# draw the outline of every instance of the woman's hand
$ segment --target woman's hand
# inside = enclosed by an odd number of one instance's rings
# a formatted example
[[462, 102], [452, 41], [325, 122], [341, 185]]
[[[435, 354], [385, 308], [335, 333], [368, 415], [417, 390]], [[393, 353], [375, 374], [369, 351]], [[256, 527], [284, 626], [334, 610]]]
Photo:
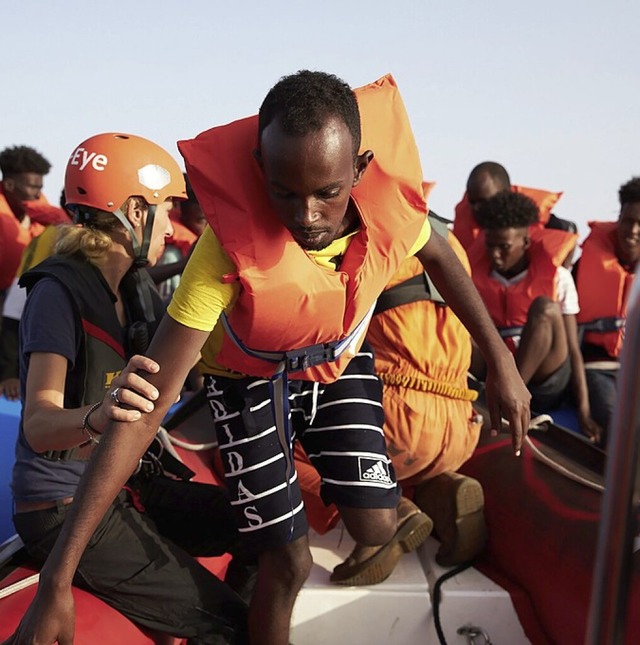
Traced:
[[89, 422], [91, 427], [100, 432], [104, 431], [111, 421], [132, 422], [141, 418], [142, 414], [148, 413], [154, 410], [154, 403], [159, 397], [159, 391], [137, 372], [157, 373], [160, 368], [156, 362], [149, 358], [139, 355], [133, 355], [124, 370], [112, 381], [110, 389], [106, 394], [100, 407], [90, 415]]

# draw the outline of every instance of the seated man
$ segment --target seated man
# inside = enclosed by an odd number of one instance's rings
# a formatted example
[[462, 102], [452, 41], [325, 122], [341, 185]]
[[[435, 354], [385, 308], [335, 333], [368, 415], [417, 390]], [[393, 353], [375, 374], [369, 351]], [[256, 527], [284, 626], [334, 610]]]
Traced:
[[616, 395], [616, 379], [619, 367], [619, 357], [624, 337], [627, 301], [640, 255], [640, 177], [635, 177], [621, 187], [619, 193], [621, 209], [617, 222], [590, 222], [591, 232], [582, 245], [582, 254], [574, 269], [581, 308], [577, 322], [584, 333], [582, 348], [591, 407], [594, 419], [606, 431], [601, 443], [606, 447], [606, 432], [610, 422]]
[[[467, 375], [471, 358], [471, 341], [469, 333], [444, 301], [418, 261], [411, 257], [405, 261], [378, 300], [367, 338], [374, 348], [376, 371], [383, 383], [383, 404], [385, 412], [385, 437], [398, 479], [404, 489], [415, 486], [415, 501], [433, 520], [435, 533], [441, 543], [436, 559], [442, 566], [453, 566], [472, 559], [483, 549], [486, 537], [482, 488], [477, 480], [455, 473], [470, 456], [478, 443], [481, 423], [471, 407], [477, 393], [467, 389]], [[445, 237], [469, 273], [470, 269], [466, 253], [458, 241], [438, 216], [430, 212], [429, 217], [433, 228]]]
[[[554, 230], [531, 228], [538, 219], [538, 208], [533, 200], [522, 194], [504, 190], [484, 202], [475, 214], [484, 233], [474, 243], [469, 253], [473, 280], [492, 318], [505, 342], [514, 354], [519, 372], [532, 394], [532, 409], [540, 412], [555, 408], [565, 400], [565, 388], [572, 380], [580, 427], [583, 432], [594, 441], [599, 439], [600, 429], [591, 416], [584, 366], [578, 342], [576, 316], [579, 311], [578, 295], [571, 274], [562, 264], [568, 250], [573, 247], [577, 236]], [[482, 379], [483, 371], [482, 362], [474, 351], [472, 373]]]
[[[487, 161], [479, 164], [473, 168], [467, 181], [466, 191], [460, 203], [456, 206], [453, 232], [467, 251], [474, 240], [480, 232], [480, 227], [476, 217], [477, 210], [482, 203], [499, 192], [506, 190], [524, 194], [531, 198], [537, 205], [539, 209], [539, 217], [536, 226], [552, 229], [563, 230], [572, 233], [577, 233], [577, 227], [573, 222], [559, 218], [551, 212], [563, 193], [524, 187], [511, 184], [509, 174], [500, 163]], [[572, 266], [573, 248], [564, 260], [563, 265], [568, 268]]]

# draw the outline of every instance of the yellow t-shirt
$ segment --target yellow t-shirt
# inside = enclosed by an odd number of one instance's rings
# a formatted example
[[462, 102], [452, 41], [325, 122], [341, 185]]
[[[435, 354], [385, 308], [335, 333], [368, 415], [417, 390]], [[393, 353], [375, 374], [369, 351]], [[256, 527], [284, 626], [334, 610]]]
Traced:
[[[216, 359], [220, 349], [223, 337], [223, 327], [218, 322], [221, 313], [231, 308], [239, 292], [239, 282], [223, 283], [223, 275], [236, 273], [236, 268], [210, 227], [208, 225], [198, 241], [182, 275], [180, 282], [167, 309], [168, 314], [176, 321], [188, 327], [202, 331], [212, 331], [202, 350], [202, 357], [198, 367], [203, 373], [223, 375], [238, 375], [217, 364]], [[355, 232], [335, 240], [321, 251], [307, 251], [320, 267], [335, 268], [332, 259], [345, 253]], [[431, 235], [431, 227], [427, 219], [408, 256], [413, 255], [425, 245]]]
[[58, 226], [54, 225], [48, 225], [40, 235], [32, 239], [23, 252], [17, 275], [21, 275], [41, 262], [53, 254], [54, 247], [59, 230]]

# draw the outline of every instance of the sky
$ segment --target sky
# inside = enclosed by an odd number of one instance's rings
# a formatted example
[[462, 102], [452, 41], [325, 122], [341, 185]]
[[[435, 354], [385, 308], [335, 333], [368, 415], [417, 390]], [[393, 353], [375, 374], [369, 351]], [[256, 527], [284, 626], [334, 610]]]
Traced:
[[211, 127], [255, 113], [268, 90], [282, 76], [306, 68], [334, 73], [356, 88], [389, 73], [395, 77], [407, 109], [421, 156], [424, 178], [437, 182], [428, 205], [440, 215], [451, 218], [472, 167], [484, 160], [498, 161], [507, 168], [513, 183], [565, 192], [554, 213], [577, 223], [582, 238], [587, 232], [587, 220], [617, 218], [619, 186], [640, 173], [640, 3], [636, 0], [484, 0], [383, 0], [263, 1], [171, 0], [50, 1], [22, 0], [2, 9], [0, 147], [30, 144], [54, 165], [44, 184], [49, 201], [58, 201], [68, 157], [80, 142], [98, 132], [121, 131], [151, 138], [179, 158], [176, 143]]

